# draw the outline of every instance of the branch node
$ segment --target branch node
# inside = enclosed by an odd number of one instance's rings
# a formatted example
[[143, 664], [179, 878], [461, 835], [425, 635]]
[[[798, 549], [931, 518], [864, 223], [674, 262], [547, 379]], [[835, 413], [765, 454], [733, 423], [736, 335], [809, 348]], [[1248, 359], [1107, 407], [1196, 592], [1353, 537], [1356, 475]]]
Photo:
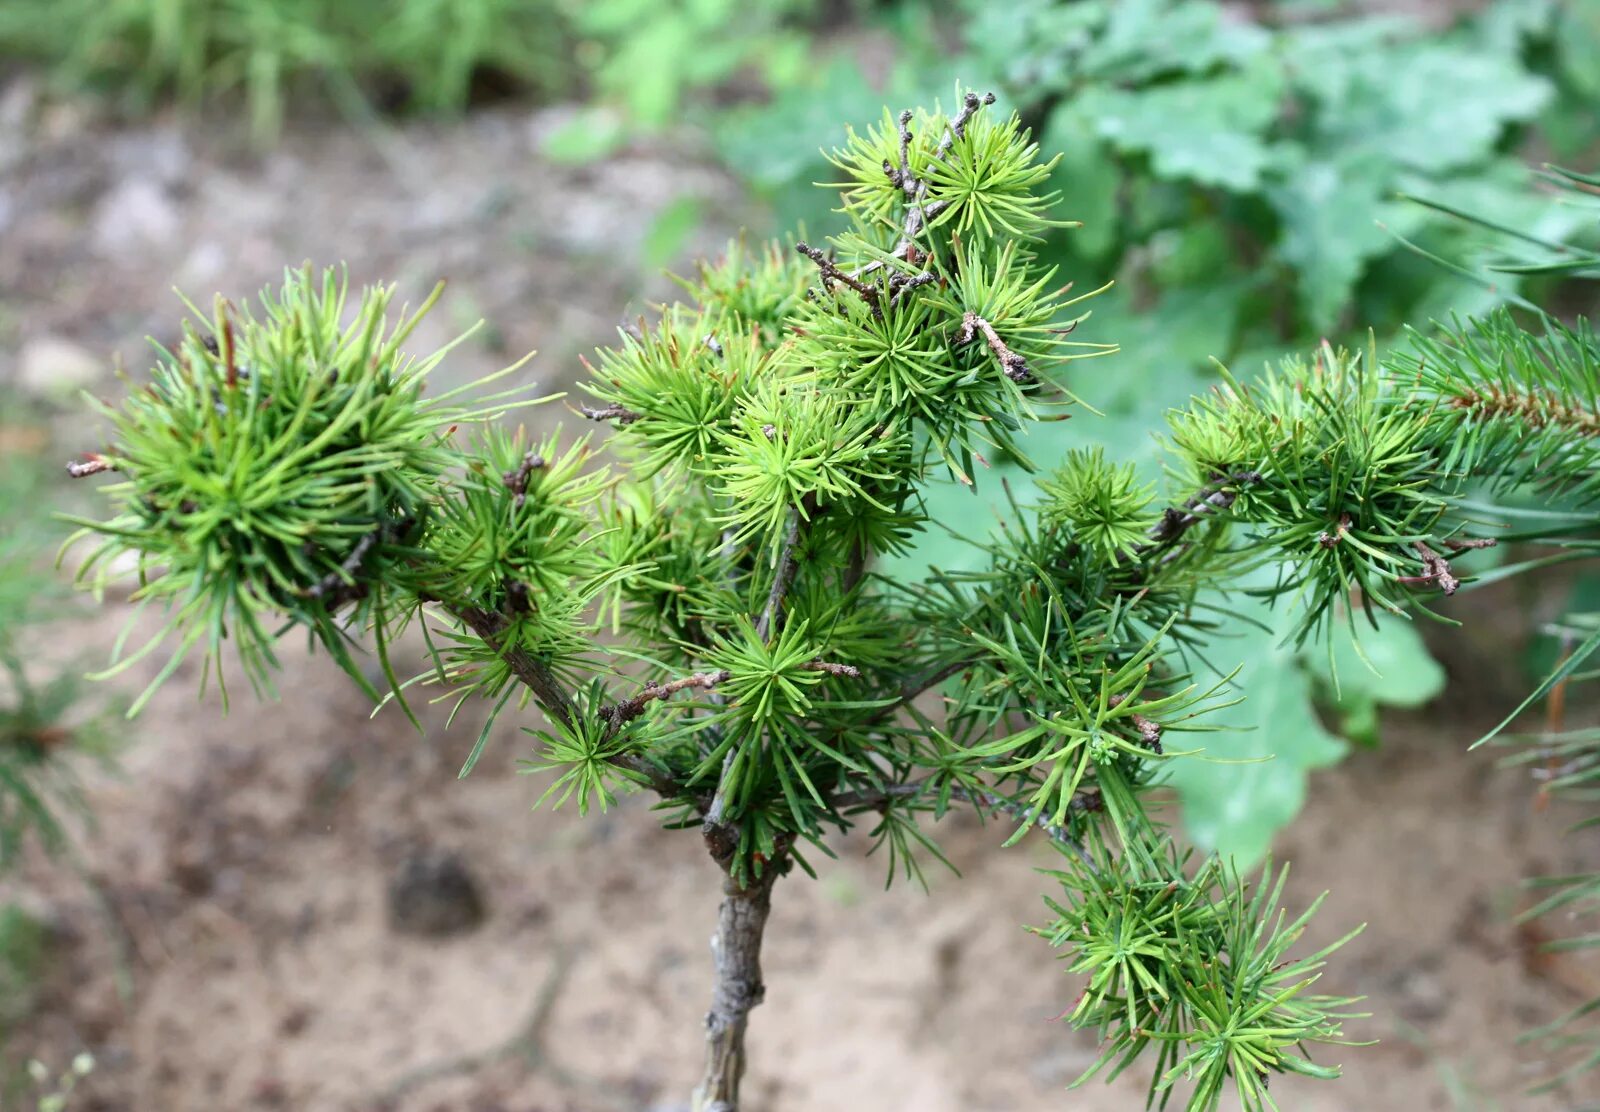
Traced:
[[1331, 534], [1325, 531], [1320, 533], [1317, 538], [1317, 543], [1325, 549], [1330, 549], [1336, 546], [1350, 529], [1352, 524], [1352, 517], [1347, 513], [1341, 515], [1335, 531]]
[[517, 469], [503, 473], [502, 479], [509, 490], [514, 494], [514, 505], [519, 509], [523, 507], [526, 501], [527, 485], [533, 471], [545, 467], [547, 462], [542, 455], [531, 450], [525, 454]]
[[1453, 595], [1460, 588], [1460, 581], [1453, 573], [1448, 561], [1422, 541], [1413, 542], [1413, 547], [1418, 553], [1423, 564], [1424, 571], [1422, 575], [1414, 576], [1397, 576], [1396, 581], [1409, 586], [1426, 587], [1436, 587], [1447, 597]]
[[891, 308], [897, 307], [910, 291], [937, 282], [936, 278], [930, 271], [924, 271], [912, 276], [895, 275], [891, 277], [890, 286], [893, 291], [890, 302]]
[[1226, 475], [1216, 475], [1181, 507], [1169, 507], [1163, 511], [1162, 518], [1148, 531], [1149, 541], [1135, 550], [1135, 555], [1142, 555], [1154, 549], [1177, 541], [1189, 529], [1204, 519], [1232, 506], [1237, 499], [1239, 489], [1263, 481], [1261, 473], [1251, 470], [1239, 470]]

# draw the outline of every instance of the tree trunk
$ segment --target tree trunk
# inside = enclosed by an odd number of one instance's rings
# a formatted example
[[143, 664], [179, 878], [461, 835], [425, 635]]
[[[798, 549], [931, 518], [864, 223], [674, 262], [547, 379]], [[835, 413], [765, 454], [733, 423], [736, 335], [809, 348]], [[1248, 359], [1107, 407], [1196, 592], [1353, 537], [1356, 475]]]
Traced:
[[717, 933], [712, 943], [715, 972], [712, 1006], [706, 1017], [706, 1059], [702, 1081], [694, 1093], [693, 1112], [739, 1112], [739, 1085], [745, 1069], [745, 1034], [750, 1010], [763, 1001], [765, 989], [760, 968], [760, 951], [764, 929], [770, 910], [771, 887], [782, 870], [769, 860], [762, 876], [742, 887], [730, 874], [725, 877]]

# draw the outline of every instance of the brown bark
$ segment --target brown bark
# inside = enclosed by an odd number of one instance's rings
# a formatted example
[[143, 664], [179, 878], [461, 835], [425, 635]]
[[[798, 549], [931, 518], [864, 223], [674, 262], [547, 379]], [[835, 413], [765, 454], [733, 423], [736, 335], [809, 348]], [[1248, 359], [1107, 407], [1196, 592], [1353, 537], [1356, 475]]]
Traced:
[[762, 939], [770, 908], [771, 888], [782, 870], [769, 861], [761, 876], [742, 886], [730, 873], [724, 879], [724, 896], [719, 911], [718, 930], [713, 942], [715, 980], [711, 1007], [706, 1017], [706, 1057], [703, 1077], [693, 1096], [693, 1112], [739, 1112], [739, 1087], [746, 1065], [745, 1036], [750, 1010], [763, 1001], [765, 990], [759, 961]]

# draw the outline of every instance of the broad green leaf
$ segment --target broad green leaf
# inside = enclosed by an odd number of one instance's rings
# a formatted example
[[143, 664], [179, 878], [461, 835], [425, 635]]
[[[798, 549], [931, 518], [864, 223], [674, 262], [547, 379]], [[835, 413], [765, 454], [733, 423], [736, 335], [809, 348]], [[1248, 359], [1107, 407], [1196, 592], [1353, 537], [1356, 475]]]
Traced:
[[1078, 111], [1095, 121], [1100, 134], [1123, 152], [1147, 154], [1153, 172], [1160, 177], [1180, 179], [1241, 192], [1255, 190], [1271, 156], [1263, 135], [1278, 115], [1283, 89], [1282, 73], [1274, 64], [1257, 64], [1243, 70], [1211, 78], [1180, 81], [1138, 90], [1098, 86], [1084, 91], [1077, 104]]
[[[1204, 746], [1205, 753], [1168, 762], [1168, 776], [1182, 802], [1185, 829], [1197, 845], [1232, 857], [1242, 869], [1268, 854], [1275, 834], [1296, 816], [1304, 801], [1310, 772], [1337, 762], [1346, 750], [1345, 743], [1322, 727], [1311, 702], [1311, 678], [1301, 666], [1290, 637], [1296, 617], [1287, 606], [1273, 610], [1257, 600], [1235, 595], [1210, 600], [1236, 616], [1204, 650], [1208, 662], [1192, 657], [1197, 683], [1216, 682], [1237, 666], [1240, 670], [1231, 683], [1245, 698], [1243, 702], [1208, 716], [1205, 725], [1223, 727], [1221, 732], [1194, 734], [1194, 746]], [[1189, 747], [1189, 739], [1168, 735], [1171, 747]], [[1248, 618], [1267, 625], [1266, 631], [1246, 623]]]
[[1446, 680], [1444, 669], [1429, 652], [1413, 622], [1387, 613], [1379, 615], [1376, 628], [1360, 617], [1355, 632], [1341, 622], [1331, 630], [1328, 643], [1305, 652], [1304, 661], [1317, 680], [1318, 691], [1340, 718], [1340, 731], [1348, 740], [1372, 748], [1380, 742], [1380, 706], [1412, 708], [1423, 705], [1441, 692]]
[[1030, 98], [1067, 90], [1083, 68], [1085, 57], [1095, 46], [1113, 5], [1095, 0], [1066, 4], [1053, 0], [1016, 0], [1002, 5], [989, 0], [963, 0], [964, 34], [970, 61], [979, 68], [994, 74], [1007, 89], [1026, 90]]
[[[1116, 287], [1096, 300], [1104, 302], [1077, 332], [1085, 338], [1120, 344], [1121, 350], [1115, 356], [1068, 366], [1067, 379], [1073, 390], [1089, 404], [1107, 413], [1141, 419], [1146, 430], [1162, 427], [1161, 415], [1168, 409], [1186, 404], [1192, 395], [1216, 380], [1211, 359], [1227, 362], [1233, 351], [1240, 315], [1255, 279], [1247, 276], [1218, 275], [1208, 284], [1171, 288], [1149, 303], [1134, 304], [1124, 287]], [[1099, 420], [1040, 427], [1040, 435], [1075, 425], [1100, 425]], [[1087, 427], [1066, 430], [1073, 436], [1093, 435]]]
[[1369, 260], [1397, 248], [1396, 235], [1409, 235], [1426, 217], [1413, 206], [1398, 204], [1391, 200], [1390, 166], [1378, 158], [1362, 157], [1338, 161], [1306, 158], [1296, 149], [1285, 152], [1281, 168], [1267, 184], [1265, 194], [1282, 223], [1276, 254], [1297, 273], [1297, 294], [1307, 323], [1315, 332], [1326, 333], [1334, 328]]
[[657, 11], [654, 15], [643, 20], [619, 40], [616, 51], [600, 70], [597, 77], [604, 86], [620, 94], [632, 120], [644, 127], [653, 128], [667, 124], [675, 113], [686, 77], [684, 66], [695, 47], [695, 29], [687, 18], [670, 11]]
[[1548, 81], [1525, 71], [1517, 58], [1464, 47], [1407, 42], [1353, 54], [1334, 54], [1306, 59], [1310, 64], [1296, 78], [1316, 105], [1316, 140], [1329, 147], [1372, 152], [1375, 157], [1432, 173], [1458, 169], [1490, 156], [1508, 124], [1533, 118], [1548, 102], [1553, 91]]
[[1385, 613], [1378, 616], [1376, 628], [1359, 616], [1355, 632], [1342, 622], [1331, 628], [1329, 643], [1308, 649], [1304, 660], [1331, 704], [1345, 716], [1347, 728], [1351, 720], [1372, 724], [1366, 730], [1375, 738], [1377, 706], [1415, 708], [1424, 704], [1442, 692], [1446, 678], [1443, 667], [1432, 657], [1413, 621]]
[[1097, 137], [1093, 122], [1077, 111], [1070, 102], [1063, 102], [1052, 114], [1044, 130], [1042, 144], [1045, 149], [1062, 155], [1052, 174], [1050, 188], [1061, 192], [1060, 211], [1065, 217], [1082, 222], [1082, 227], [1071, 231], [1071, 246], [1085, 258], [1091, 260], [1102, 258], [1118, 241], [1117, 193], [1122, 178], [1116, 158]]
[[1110, 8], [1110, 17], [1087, 59], [1087, 72], [1095, 78], [1122, 83], [1142, 82], [1171, 73], [1199, 74], [1224, 65], [1236, 65], [1264, 51], [1271, 41], [1270, 33], [1258, 25], [1225, 10], [1223, 6], [1207, 0], [1122, 0]]
[[1519, 53], [1530, 40], [1536, 40], [1547, 34], [1563, 9], [1580, 7], [1561, 0], [1497, 0], [1485, 8], [1474, 29], [1477, 40], [1492, 50], [1509, 53]]

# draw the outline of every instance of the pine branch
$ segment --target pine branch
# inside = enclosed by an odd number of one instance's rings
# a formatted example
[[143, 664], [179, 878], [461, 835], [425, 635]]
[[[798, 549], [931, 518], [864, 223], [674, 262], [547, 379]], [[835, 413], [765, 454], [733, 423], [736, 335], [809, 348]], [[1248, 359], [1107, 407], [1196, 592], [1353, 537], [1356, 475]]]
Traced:
[[732, 673], [724, 669], [713, 672], [701, 672], [660, 684], [653, 681], [647, 682], [641, 692], [631, 699], [601, 708], [597, 715], [612, 726], [614, 731], [641, 714], [651, 701], [668, 699], [680, 691], [693, 688], [709, 689], [728, 679]]
[[883, 315], [879, 290], [856, 276], [843, 270], [823, 251], [801, 241], [796, 243], [796, 250], [814, 262], [820, 271], [825, 292], [832, 290], [830, 282], [837, 281], [854, 290], [868, 306], [876, 318], [881, 319]]
[[614, 420], [620, 425], [628, 425], [641, 419], [644, 415], [614, 403], [604, 407], [596, 408], [581, 404], [578, 407], [579, 412], [588, 419], [598, 422]]
[[[462, 606], [450, 608], [469, 628], [504, 660], [514, 675], [531, 690], [539, 704], [551, 717], [570, 730], [576, 727], [579, 711], [557, 676], [544, 662], [516, 647], [506, 645], [502, 639], [508, 622], [501, 614], [475, 607]], [[614, 766], [641, 780], [666, 800], [690, 797], [689, 789], [651, 762], [636, 754], [622, 753], [607, 758]]]
[[973, 340], [977, 332], [981, 332], [990, 349], [999, 361], [1006, 375], [1018, 384], [1032, 381], [1034, 376], [1025, 359], [1011, 350], [999, 336], [988, 320], [968, 310], [964, 315], [962, 327], [957, 338], [958, 345], [966, 345]]
[[1246, 470], [1215, 478], [1180, 507], [1168, 507], [1161, 518], [1149, 531], [1149, 543], [1135, 549], [1135, 556], [1143, 556], [1153, 550], [1173, 544], [1195, 525], [1221, 511], [1231, 508], [1238, 496], [1238, 488], [1259, 483], [1264, 479], [1259, 472]]
[[1478, 419], [1508, 418], [1533, 431], [1556, 427], [1584, 437], [1600, 436], [1600, 413], [1562, 400], [1546, 391], [1504, 389], [1494, 384], [1475, 389], [1466, 389], [1445, 399], [1450, 408], [1466, 411]]
[[760, 875], [743, 884], [729, 872], [724, 879], [717, 931], [711, 942], [715, 972], [711, 1005], [705, 1019], [706, 1057], [702, 1078], [694, 1093], [694, 1107], [701, 1112], [737, 1112], [740, 1083], [746, 1067], [745, 1038], [750, 1011], [764, 1001], [765, 989], [760, 960], [765, 927], [769, 916], [772, 886], [787, 869], [787, 854], [793, 836], [781, 834], [773, 858], [767, 861]]
[[[947, 787], [950, 798], [995, 812], [1005, 813], [1027, 825], [1036, 827], [1054, 842], [1093, 867], [1083, 845], [1063, 827], [1053, 823], [1027, 805], [990, 790], [955, 784]], [[896, 803], [915, 803], [925, 794], [937, 794], [942, 790], [939, 778], [931, 776], [919, 781], [842, 792], [828, 798], [829, 808], [842, 814], [869, 808], [881, 808]], [[1099, 792], [1079, 792], [1072, 801], [1073, 810], [1096, 811], [1100, 806]]]

